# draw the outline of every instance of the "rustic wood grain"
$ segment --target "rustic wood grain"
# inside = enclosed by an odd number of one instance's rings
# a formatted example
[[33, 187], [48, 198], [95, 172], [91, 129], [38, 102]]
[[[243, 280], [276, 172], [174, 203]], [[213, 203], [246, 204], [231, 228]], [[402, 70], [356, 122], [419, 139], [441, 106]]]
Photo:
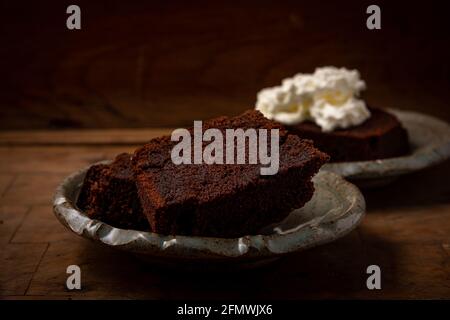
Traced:
[[2, 173], [0, 173], [0, 195], [2, 195], [5, 193], [12, 183], [15, 176], [14, 174]]
[[[26, 219], [16, 231], [11, 239], [10, 243], [55, 243], [66, 240], [73, 241], [77, 236], [67, 231], [67, 229], [54, 217], [52, 206], [47, 204], [48, 205], [34, 205], [28, 214]], [[40, 226], [37, 229], [36, 226]]]
[[437, 205], [433, 207], [433, 211], [430, 211], [428, 206], [422, 207], [410, 207], [397, 209], [389, 215], [389, 219], [385, 219], [385, 210], [370, 211], [371, 217], [371, 222], [378, 219], [378, 234], [383, 235], [383, 239], [394, 241], [399, 241], [411, 244], [439, 244], [450, 239], [450, 225], [442, 222], [450, 219], [450, 205]]
[[442, 247], [444, 251], [445, 251], [448, 256], [450, 256], [450, 244], [447, 240], [445, 243], [443, 243]]
[[22, 223], [25, 217], [29, 210], [29, 208], [25, 206], [5, 206], [1, 205], [0, 208], [0, 246], [10, 242], [16, 232], [18, 228]]
[[311, 72], [316, 66], [333, 65], [359, 69], [368, 86], [365, 96], [368, 103], [378, 106], [422, 111], [450, 121], [448, 109], [450, 76], [450, 45], [445, 1], [430, 0], [426, 5], [413, 4], [407, 1], [377, 1], [382, 10], [382, 30], [370, 31], [365, 26], [367, 2], [355, 1], [270, 1], [220, 2], [203, 1], [187, 2], [179, 0], [158, 3], [145, 1], [77, 1], [82, 10], [82, 30], [70, 31], [65, 28], [66, 3], [60, 1], [32, 2], [12, 1], [4, 2], [2, 12], [8, 12], [2, 21], [6, 28], [1, 28], [0, 66], [3, 73], [0, 89], [0, 129], [67, 128], [179, 127], [191, 124], [193, 119], [204, 119], [220, 115], [233, 115], [253, 107], [258, 89], [280, 83], [281, 79], [299, 72]]
[[[125, 253], [95, 244], [79, 237], [67, 230], [52, 216], [51, 199], [56, 185], [70, 172], [102, 159], [111, 158], [119, 152], [132, 152], [136, 145], [107, 145], [104, 133], [93, 134], [91, 142], [80, 146], [75, 136], [60, 140], [57, 145], [50, 145], [43, 140], [44, 133], [38, 138], [31, 137], [35, 132], [30, 132], [29, 141], [41, 141], [35, 146], [23, 144], [23, 136], [0, 136], [7, 144], [0, 146], [0, 172], [8, 185], [0, 200], [0, 248], [2, 256], [0, 267], [0, 299], [121, 299], [144, 298], [188, 299], [265, 298], [283, 299], [338, 298], [390, 299], [409, 298], [450, 298], [450, 185], [442, 182], [450, 180], [450, 162], [402, 178], [387, 187], [379, 189], [363, 190], [368, 206], [367, 215], [359, 228], [336, 242], [289, 256], [261, 269], [229, 273], [187, 273], [162, 269], [141, 262]], [[366, 269], [369, 264], [378, 264], [382, 270], [382, 291], [372, 291], [365, 289]], [[65, 286], [67, 265], [78, 264], [82, 270], [82, 291], [68, 291]], [[116, 130], [114, 136], [127, 135], [131, 130]], [[52, 140], [56, 133], [49, 133], [47, 137]], [[149, 136], [159, 133], [149, 130]], [[13, 144], [16, 137], [20, 145]]]
[[1, 251], [0, 276], [0, 297], [12, 295], [26, 295], [27, 290], [31, 280], [48, 245], [49, 244], [21, 244], [20, 245], [12, 244], [0, 245]]
[[137, 146], [108, 146], [96, 145], [91, 147], [79, 146], [74, 146], [70, 148], [71, 152], [67, 152], [67, 147], [57, 146], [48, 146], [44, 148], [31, 146], [23, 147], [0, 147], [0, 173], [8, 173], [35, 174], [40, 173], [42, 178], [47, 172], [51, 175], [59, 174], [64, 175], [96, 162], [111, 159], [116, 155], [122, 152], [132, 152]]
[[61, 181], [64, 175], [47, 173], [38, 173], [34, 174], [19, 174], [8, 191], [2, 196], [2, 205], [18, 205], [16, 204], [25, 205], [48, 205], [52, 200], [53, 192]]
[[[163, 298], [157, 286], [160, 282], [160, 278], [157, 274], [146, 271], [144, 266], [122, 252], [118, 252], [110, 248], [102, 247], [85, 239], [75, 237], [70, 240], [52, 242], [45, 256], [40, 264], [30, 285], [29, 294], [33, 295], [56, 296], [70, 293], [71, 296], [79, 298], [101, 298], [105, 299], [116, 298], [140, 298], [144, 295], [148, 298]], [[66, 268], [73, 264], [80, 266], [82, 274], [82, 290], [69, 292], [65, 285], [67, 277]]]
[[168, 129], [160, 129], [155, 128], [151, 129], [131, 129], [118, 131], [114, 129], [90, 130], [75, 130], [53, 131], [43, 130], [29, 131], [6, 131], [0, 132], [0, 145], [12, 146], [61, 145], [100, 145], [104, 144], [109, 145], [135, 145], [142, 144], [156, 137], [170, 134], [172, 130]]

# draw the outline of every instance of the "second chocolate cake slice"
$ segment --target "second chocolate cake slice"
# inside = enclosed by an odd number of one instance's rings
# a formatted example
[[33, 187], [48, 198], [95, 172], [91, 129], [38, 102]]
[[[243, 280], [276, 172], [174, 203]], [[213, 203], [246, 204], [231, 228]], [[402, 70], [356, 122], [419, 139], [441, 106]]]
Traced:
[[163, 234], [226, 237], [235, 237], [256, 233], [263, 227], [283, 219], [294, 209], [302, 207], [312, 196], [314, 188], [311, 178], [328, 159], [327, 155], [314, 148], [312, 142], [287, 133], [281, 126], [265, 118], [257, 111], [250, 111], [233, 118], [221, 117], [203, 123], [203, 128], [217, 128], [223, 132], [227, 129], [279, 129], [279, 171], [274, 175], [260, 175], [261, 164], [173, 164], [170, 152], [177, 142], [172, 142], [169, 136], [154, 139], [136, 151], [133, 157], [133, 165], [138, 193], [144, 213], [147, 217], [153, 232]]
[[138, 197], [135, 183], [131, 166], [131, 156], [125, 153], [121, 153], [109, 164], [97, 164], [90, 167], [86, 174], [77, 202], [77, 206], [87, 215], [91, 218], [99, 220], [109, 224], [114, 227], [126, 229], [149, 230], [149, 225], [141, 207]]
[[371, 117], [361, 124], [357, 126], [344, 129], [340, 129], [330, 132], [323, 132], [319, 126], [312, 122], [303, 122], [296, 125], [286, 126], [289, 132], [297, 135], [302, 138], [313, 140], [316, 147], [325, 152], [331, 157], [331, 162], [364, 161], [402, 156], [409, 152], [408, 133], [402, 126], [399, 120], [393, 114], [378, 108], [369, 108], [371, 113]]

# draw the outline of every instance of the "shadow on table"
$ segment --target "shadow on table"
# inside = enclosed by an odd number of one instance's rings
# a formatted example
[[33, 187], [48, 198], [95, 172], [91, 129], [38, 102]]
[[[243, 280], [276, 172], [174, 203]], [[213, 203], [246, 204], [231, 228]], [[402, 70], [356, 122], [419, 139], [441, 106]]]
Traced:
[[362, 191], [366, 199], [368, 210], [396, 207], [429, 205], [434, 204], [443, 204], [450, 203], [450, 160], [439, 165], [411, 174], [403, 176], [391, 184], [384, 187], [369, 189], [363, 189]]
[[[122, 288], [124, 298], [156, 298], [190, 300], [195, 299], [205, 299], [209, 300], [222, 299], [313, 299], [376, 298], [379, 293], [367, 289], [366, 282], [368, 275], [366, 269], [368, 265], [377, 264], [390, 278], [383, 278], [383, 289], [389, 288], [389, 282], [395, 282], [395, 268], [396, 255], [391, 246], [372, 235], [362, 234], [354, 230], [351, 234], [333, 243], [294, 254], [280, 259], [263, 267], [239, 271], [184, 271], [184, 269], [165, 268], [142, 262], [122, 252], [114, 252], [108, 253], [114, 261], [115, 267], [100, 265], [89, 268], [92, 277], [99, 283], [106, 281], [101, 286]], [[116, 292], [116, 296], [121, 294]]]

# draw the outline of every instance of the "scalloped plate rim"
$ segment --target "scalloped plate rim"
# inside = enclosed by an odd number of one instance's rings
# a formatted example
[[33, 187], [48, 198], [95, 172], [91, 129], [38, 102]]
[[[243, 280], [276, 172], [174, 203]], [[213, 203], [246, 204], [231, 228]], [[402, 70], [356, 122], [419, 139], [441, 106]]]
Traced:
[[[154, 256], [159, 258], [208, 259], [223, 259], [238, 258], [253, 259], [274, 257], [306, 249], [333, 241], [344, 236], [354, 229], [361, 221], [365, 213], [365, 200], [358, 188], [341, 177], [333, 173], [321, 170], [314, 178], [321, 177], [341, 186], [345, 192], [344, 196], [353, 198], [352, 203], [343, 216], [332, 222], [316, 225], [308, 225], [288, 234], [250, 235], [231, 239], [221, 238], [159, 235], [153, 232], [121, 229], [113, 227], [101, 221], [89, 218], [85, 215], [72, 204], [81, 185], [79, 181], [75, 189], [70, 189], [70, 185], [77, 179], [81, 180], [89, 166], [66, 177], [56, 190], [53, 203], [53, 209], [56, 216], [61, 223], [73, 232], [81, 236], [109, 246], [131, 252], [138, 255]], [[123, 243], [113, 243], [120, 236], [127, 238]], [[336, 227], [335, 231], [329, 231], [331, 227]], [[100, 163], [109, 163], [109, 159]], [[341, 226], [337, 226], [340, 222]]]

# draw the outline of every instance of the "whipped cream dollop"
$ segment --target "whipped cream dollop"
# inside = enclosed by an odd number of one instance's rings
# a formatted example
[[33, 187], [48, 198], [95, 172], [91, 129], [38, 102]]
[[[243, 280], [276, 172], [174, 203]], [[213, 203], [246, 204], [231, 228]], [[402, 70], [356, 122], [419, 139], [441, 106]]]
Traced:
[[359, 98], [360, 92], [366, 88], [365, 82], [361, 80], [359, 71], [333, 67], [317, 68], [313, 74], [304, 74], [300, 73], [290, 78], [284, 79], [281, 85], [261, 90], [257, 95], [256, 109], [262, 112], [265, 117], [287, 125], [293, 125], [305, 121], [312, 121], [322, 128], [322, 131], [328, 132], [340, 128], [344, 129], [361, 124], [370, 117], [370, 113], [364, 101]]

